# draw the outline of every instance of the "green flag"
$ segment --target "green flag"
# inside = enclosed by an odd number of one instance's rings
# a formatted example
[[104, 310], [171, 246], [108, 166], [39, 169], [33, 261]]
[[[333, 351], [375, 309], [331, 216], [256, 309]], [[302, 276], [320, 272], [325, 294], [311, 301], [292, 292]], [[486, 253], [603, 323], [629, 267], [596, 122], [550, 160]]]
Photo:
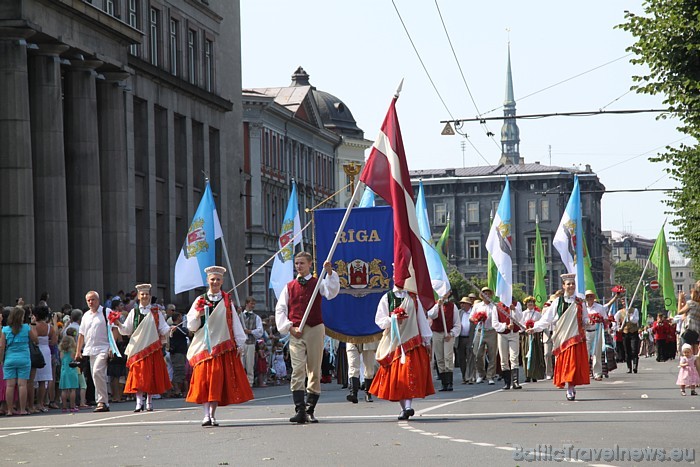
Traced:
[[643, 327], [647, 325], [647, 316], [649, 301], [649, 299], [646, 286], [643, 287], [642, 308], [642, 320], [640, 324]]
[[545, 279], [547, 272], [545, 261], [545, 254], [540, 233], [538, 220], [536, 223], [536, 239], [534, 255], [535, 257], [534, 284], [533, 296], [535, 297], [536, 306], [541, 310], [547, 299], [547, 292], [545, 283]]
[[447, 217], [447, 222], [444, 230], [441, 236], [436, 245], [436, 250], [437, 250], [443, 264], [443, 266], [447, 271], [448, 267], [449, 247], [450, 223], [450, 217], [448, 212]]
[[677, 300], [675, 294], [675, 289], [671, 273], [670, 263], [668, 255], [668, 248], [666, 242], [664, 229], [665, 223], [661, 230], [651, 251], [649, 260], [657, 269], [657, 279], [659, 283], [664, 301], [664, 308], [668, 311], [670, 316], [674, 316], [677, 310]]
[[595, 284], [593, 278], [591, 267], [592, 264], [587, 246], [586, 238], [584, 233], [583, 239], [584, 243], [583, 245], [584, 253], [584, 269], [585, 289], [593, 291], [597, 296]]

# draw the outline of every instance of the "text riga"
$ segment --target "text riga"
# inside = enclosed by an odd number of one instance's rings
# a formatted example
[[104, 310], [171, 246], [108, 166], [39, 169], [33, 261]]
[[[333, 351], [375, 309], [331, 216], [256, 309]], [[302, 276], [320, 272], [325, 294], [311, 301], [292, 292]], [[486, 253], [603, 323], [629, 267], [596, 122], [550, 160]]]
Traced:
[[350, 229], [342, 232], [339, 239], [339, 243], [353, 243], [357, 242], [361, 243], [368, 242], [380, 242], [381, 240], [377, 231], [378, 230], [373, 230], [368, 234], [368, 230], [359, 230]]

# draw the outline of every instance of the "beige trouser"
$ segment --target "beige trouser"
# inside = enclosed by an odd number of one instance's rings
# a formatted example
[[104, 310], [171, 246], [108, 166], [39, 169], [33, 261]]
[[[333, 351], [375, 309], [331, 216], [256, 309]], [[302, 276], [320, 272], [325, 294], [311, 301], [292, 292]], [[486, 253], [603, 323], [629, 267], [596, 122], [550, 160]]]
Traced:
[[362, 344], [358, 344], [346, 343], [346, 351], [348, 363], [348, 377], [359, 377], [361, 364], [360, 356], [361, 357], [364, 364], [364, 370], [363, 375], [364, 379], [370, 379], [374, 377], [376, 369], [376, 349], [366, 350]]
[[253, 386], [254, 380], [255, 361], [256, 349], [256, 344], [243, 344], [243, 352], [241, 358], [243, 365], [246, 371], [249, 384]]
[[455, 339], [452, 337], [449, 341], [445, 339], [445, 332], [433, 332], [432, 341], [432, 345], [434, 357], [436, 359], [439, 373], [452, 372], [454, 368], [454, 347]]
[[587, 346], [589, 358], [592, 358], [593, 372], [594, 377], [598, 377], [602, 376], [602, 348], [604, 340], [604, 336], [600, 329], [593, 331], [586, 331]]
[[[321, 390], [320, 384], [322, 359], [323, 355], [325, 327], [322, 323], [314, 327], [305, 326], [300, 339], [290, 335], [289, 345], [292, 368], [291, 382], [290, 386], [292, 391], [298, 391], [306, 389], [308, 393], [320, 394]], [[304, 385], [308, 374], [308, 382], [305, 389]]]
[[[493, 329], [484, 330], [479, 327], [475, 334], [473, 351], [476, 357], [476, 369], [478, 377], [485, 378], [483, 373], [485, 364], [484, 356], [488, 357], [488, 365], [486, 369], [486, 379], [490, 380], [494, 378], [496, 372], [497, 346], [497, 332]], [[481, 335], [483, 331], [483, 340]]]
[[93, 355], [89, 356], [90, 360], [90, 368], [91, 374], [95, 388], [96, 402], [108, 405], [108, 390], [107, 379], [108, 353], [104, 352], [97, 355]]
[[509, 334], [498, 334], [498, 350], [501, 357], [501, 366], [503, 370], [518, 369], [519, 349], [519, 334], [511, 331]]
[[553, 341], [551, 336], [550, 331], [544, 331], [543, 336], [545, 364], [545, 373], [549, 378], [553, 377], [553, 361], [552, 357], [553, 347]]

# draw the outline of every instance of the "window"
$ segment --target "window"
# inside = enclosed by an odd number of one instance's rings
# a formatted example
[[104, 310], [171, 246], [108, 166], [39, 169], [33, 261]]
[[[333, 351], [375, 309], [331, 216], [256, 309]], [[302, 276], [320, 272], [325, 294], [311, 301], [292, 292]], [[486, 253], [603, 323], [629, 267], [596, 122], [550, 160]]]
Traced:
[[[138, 10], [137, 0], [128, 0], [128, 25], [135, 29], [138, 29], [138, 18], [137, 14]], [[138, 55], [138, 45], [133, 43], [130, 47], [130, 53], [133, 55]]]
[[479, 202], [467, 202], [467, 216], [469, 224], [475, 224], [479, 223]]
[[545, 199], [542, 199], [540, 203], [540, 211], [541, 209], [540, 216], [540, 220], [543, 221], [549, 221], [550, 219], [549, 206], [549, 200]]
[[196, 71], [196, 31], [192, 30], [188, 30], [188, 79], [191, 84], [196, 84], [197, 80]]
[[626, 255], [630, 255], [631, 253], [631, 245], [629, 241], [625, 241], [623, 244], [623, 248], [625, 256]]
[[492, 219], [496, 214], [498, 210], [499, 201], [492, 201], [491, 203], [491, 207], [490, 218]]
[[[535, 256], [536, 238], [532, 237], [527, 239], [528, 257], [528, 263], [533, 264], [535, 260]], [[549, 238], [542, 238], [542, 247], [543, 249], [545, 262], [549, 261]]]
[[683, 292], [683, 284], [677, 284], [677, 293]]
[[528, 200], [527, 204], [528, 208], [528, 220], [531, 221], [535, 221], [537, 212], [536, 207], [536, 201], [534, 200]]
[[434, 212], [434, 225], [445, 225], [447, 221], [447, 207], [445, 203], [440, 203], [433, 206]]
[[158, 58], [159, 52], [158, 48], [159, 28], [159, 13], [157, 9], [151, 7], [150, 12], [150, 61], [154, 66], [158, 66], [159, 62]]
[[468, 239], [467, 242], [467, 251], [469, 260], [476, 260], [480, 259], [480, 240], [476, 239]]
[[207, 91], [211, 92], [213, 88], [213, 62], [212, 58], [213, 48], [213, 42], [209, 40], [205, 40], [204, 60], [205, 62], [205, 86]]
[[179, 25], [177, 20], [171, 19], [170, 22], [170, 33], [169, 37], [170, 53], [170, 68], [171, 74], [178, 76], [178, 33]]
[[112, 16], [114, 16], [114, 0], [106, 0], [105, 5], [105, 9], [106, 13]]

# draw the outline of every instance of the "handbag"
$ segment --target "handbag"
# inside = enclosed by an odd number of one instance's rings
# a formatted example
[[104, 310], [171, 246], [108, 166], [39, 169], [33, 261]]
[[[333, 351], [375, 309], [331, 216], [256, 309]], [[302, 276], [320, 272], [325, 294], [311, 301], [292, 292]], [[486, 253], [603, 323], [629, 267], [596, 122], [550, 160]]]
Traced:
[[43, 354], [39, 348], [38, 344], [31, 341], [29, 343], [30, 356], [31, 364], [31, 368], [35, 368], [38, 369], [43, 368], [46, 364]]

